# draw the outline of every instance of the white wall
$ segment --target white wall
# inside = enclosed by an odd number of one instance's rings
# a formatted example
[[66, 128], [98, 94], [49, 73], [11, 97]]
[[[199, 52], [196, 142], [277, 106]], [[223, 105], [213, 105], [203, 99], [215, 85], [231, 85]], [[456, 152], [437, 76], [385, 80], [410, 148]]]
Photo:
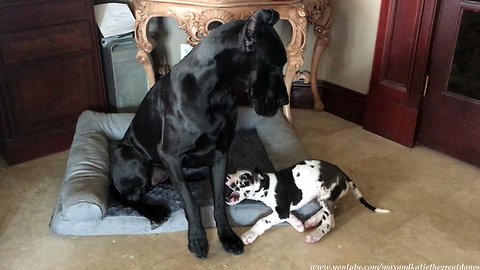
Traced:
[[[333, 6], [334, 10], [332, 19], [331, 38], [330, 46], [326, 49], [320, 62], [318, 78], [328, 81], [364, 94], [368, 92], [371, 73], [381, 0], [333, 0]], [[180, 43], [186, 43], [186, 33], [178, 28], [178, 22], [172, 18], [161, 18], [150, 21], [150, 33], [155, 34], [154, 38], [157, 42], [156, 52], [153, 56], [155, 64], [167, 63], [172, 66], [180, 60]], [[310, 70], [311, 64], [311, 59], [316, 37], [313, 33], [313, 27], [309, 25], [306, 48], [304, 52], [305, 64], [302, 70]], [[291, 36], [291, 27], [287, 21], [280, 21], [275, 27], [285, 44], [289, 43]]]
[[365, 94], [368, 92], [369, 88], [378, 23], [381, 0], [333, 0], [334, 10], [332, 21], [331, 38], [331, 43], [323, 55], [319, 68], [319, 78], [353, 90]]

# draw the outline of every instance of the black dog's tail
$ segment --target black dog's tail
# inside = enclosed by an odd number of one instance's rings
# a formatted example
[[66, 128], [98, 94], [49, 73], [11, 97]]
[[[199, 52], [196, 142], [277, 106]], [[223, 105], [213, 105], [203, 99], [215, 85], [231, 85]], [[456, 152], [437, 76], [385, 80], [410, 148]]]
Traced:
[[155, 205], [147, 204], [141, 200], [135, 201], [127, 199], [126, 197], [119, 192], [113, 183], [111, 183], [110, 188], [110, 195], [114, 200], [123, 205], [131, 208], [136, 211], [141, 215], [149, 219], [151, 223], [152, 230], [156, 228], [162, 224], [167, 221], [171, 214], [171, 210], [162, 205]]
[[354, 195], [359, 201], [361, 203], [366, 207], [372, 211], [379, 213], [388, 213], [391, 211], [390, 210], [378, 208], [371, 205], [364, 199], [361, 193], [354, 183], [353, 182], [348, 176], [346, 176], [347, 182]]

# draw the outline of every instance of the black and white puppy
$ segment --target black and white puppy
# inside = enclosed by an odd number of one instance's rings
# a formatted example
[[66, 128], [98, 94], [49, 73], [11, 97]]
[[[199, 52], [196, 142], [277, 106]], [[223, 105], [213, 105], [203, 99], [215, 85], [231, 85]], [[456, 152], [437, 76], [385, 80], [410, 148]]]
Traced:
[[[306, 236], [306, 243], [316, 243], [335, 226], [334, 215], [335, 203], [351, 189], [357, 199], [370, 210], [380, 213], [389, 213], [389, 210], [377, 208], [367, 203], [353, 181], [338, 167], [328, 162], [316, 160], [306, 160], [284, 170], [273, 173], [263, 173], [256, 168], [254, 172], [243, 170], [227, 175], [226, 203], [233, 206], [246, 199], [261, 201], [272, 209], [273, 213], [261, 219], [248, 231], [241, 237], [244, 244], [250, 244], [272, 226], [285, 221], [289, 223], [299, 232], [318, 226], [316, 230]], [[322, 208], [303, 224], [291, 211], [297, 210], [304, 206], [313, 199], [317, 200]]]

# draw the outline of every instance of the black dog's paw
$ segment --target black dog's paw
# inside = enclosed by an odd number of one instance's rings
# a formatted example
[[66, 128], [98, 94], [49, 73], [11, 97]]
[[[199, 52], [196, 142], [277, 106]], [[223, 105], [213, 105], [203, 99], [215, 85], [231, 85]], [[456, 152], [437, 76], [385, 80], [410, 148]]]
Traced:
[[145, 207], [147, 211], [142, 213], [146, 217], [150, 220], [151, 225], [151, 229], [153, 230], [157, 228], [162, 224], [168, 220], [171, 214], [171, 213], [170, 209], [160, 205], [149, 205]]
[[239, 236], [237, 235], [232, 231], [230, 231], [230, 232], [219, 235], [219, 239], [222, 244], [223, 248], [228, 252], [234, 255], [239, 255], [243, 254], [244, 250], [244, 244]]
[[198, 237], [189, 237], [189, 242], [188, 247], [189, 249], [197, 258], [206, 259], [208, 254], [209, 249], [209, 245], [206, 236], [200, 237], [196, 236]]

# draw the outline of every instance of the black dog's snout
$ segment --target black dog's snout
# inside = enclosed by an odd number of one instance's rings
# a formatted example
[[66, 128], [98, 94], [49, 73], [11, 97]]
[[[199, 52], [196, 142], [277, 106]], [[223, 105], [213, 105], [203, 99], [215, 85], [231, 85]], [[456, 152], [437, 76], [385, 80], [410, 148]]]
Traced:
[[280, 97], [277, 101], [278, 106], [283, 106], [288, 104], [289, 102], [288, 96], [284, 96]]
[[233, 192], [233, 191], [227, 184], [224, 188], [224, 196], [226, 197], [230, 197]]

